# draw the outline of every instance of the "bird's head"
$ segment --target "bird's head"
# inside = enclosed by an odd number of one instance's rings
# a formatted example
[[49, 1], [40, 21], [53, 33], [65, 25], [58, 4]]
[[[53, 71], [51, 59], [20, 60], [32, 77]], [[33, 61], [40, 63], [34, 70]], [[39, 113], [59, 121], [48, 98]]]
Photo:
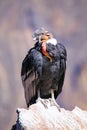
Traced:
[[51, 63], [52, 61], [52, 59], [48, 52], [47, 53], [46, 47], [46, 43], [48, 40], [53, 38], [53, 37], [52, 33], [49, 32], [43, 28], [39, 28], [41, 29], [36, 30], [33, 35], [33, 39], [36, 43], [37, 42], [41, 43], [42, 48], [42, 52], [50, 61]]
[[50, 39], [54, 37], [53, 36], [52, 33], [46, 32], [45, 34], [41, 35], [41, 39], [40, 37], [41, 41], [41, 42], [45, 42]]
[[47, 40], [52, 38], [53, 36], [53, 35], [43, 28], [39, 28], [41, 29], [38, 29], [34, 32], [32, 36], [34, 41], [37, 42], [41, 43], [42, 42], [46, 42]]

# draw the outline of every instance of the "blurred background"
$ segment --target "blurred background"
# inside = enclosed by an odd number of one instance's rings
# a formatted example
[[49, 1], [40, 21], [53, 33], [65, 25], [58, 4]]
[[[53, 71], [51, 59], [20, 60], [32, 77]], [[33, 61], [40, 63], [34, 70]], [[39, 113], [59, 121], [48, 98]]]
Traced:
[[33, 46], [32, 33], [37, 29], [41, 27], [45, 28], [54, 34], [55, 38], [60, 42], [66, 47], [68, 56], [67, 61], [67, 67], [65, 80], [62, 93], [60, 95], [57, 99], [57, 101], [61, 107], [63, 107], [66, 109], [71, 110], [76, 106], [80, 107], [82, 109], [87, 110], [87, 0], [46, 0], [48, 1], [40, 0], [0, 0], [0, 130], [11, 130], [12, 125], [14, 124], [17, 118], [16, 111], [18, 107], [22, 107], [26, 108], [26, 103], [25, 103], [23, 86], [22, 86], [20, 74], [21, 70], [21, 65], [23, 60], [29, 49]]

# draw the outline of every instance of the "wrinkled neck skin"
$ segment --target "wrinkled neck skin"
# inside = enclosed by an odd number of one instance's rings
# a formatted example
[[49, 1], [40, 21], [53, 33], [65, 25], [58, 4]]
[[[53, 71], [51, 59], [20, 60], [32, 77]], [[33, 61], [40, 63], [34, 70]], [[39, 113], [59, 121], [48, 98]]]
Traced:
[[[48, 41], [42, 42], [37, 41], [34, 46], [35, 46], [36, 49], [41, 52], [41, 50], [43, 54], [47, 54], [45, 55], [50, 58], [51, 57], [47, 56], [48, 55], [46, 51], [46, 44], [50, 44], [49, 43], [55, 46], [57, 44], [57, 40], [55, 38], [51, 38], [51, 39], [46, 40]], [[50, 60], [51, 60], [52, 59], [50, 59]]]

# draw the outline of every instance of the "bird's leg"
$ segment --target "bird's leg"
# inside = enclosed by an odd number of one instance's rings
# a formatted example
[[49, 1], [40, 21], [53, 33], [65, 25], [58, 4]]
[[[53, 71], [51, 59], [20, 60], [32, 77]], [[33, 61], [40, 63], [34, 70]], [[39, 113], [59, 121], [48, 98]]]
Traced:
[[50, 91], [51, 91], [51, 97], [54, 101], [55, 100], [54, 96], [54, 92], [52, 88]]
[[40, 89], [37, 90], [37, 95], [38, 97], [36, 102], [40, 101], [47, 110], [48, 107], [48, 101], [46, 99], [42, 99], [40, 96]]
[[57, 103], [54, 96], [54, 90], [52, 89], [50, 90], [51, 94], [51, 97], [50, 102], [52, 106], [56, 106], [60, 112], [60, 107]]
[[42, 100], [44, 99], [41, 99], [40, 94], [40, 89], [37, 89], [37, 98], [36, 102], [40, 101], [43, 105], [43, 101]]
[[37, 93], [38, 99], [42, 99], [40, 97], [40, 90], [38, 88]]

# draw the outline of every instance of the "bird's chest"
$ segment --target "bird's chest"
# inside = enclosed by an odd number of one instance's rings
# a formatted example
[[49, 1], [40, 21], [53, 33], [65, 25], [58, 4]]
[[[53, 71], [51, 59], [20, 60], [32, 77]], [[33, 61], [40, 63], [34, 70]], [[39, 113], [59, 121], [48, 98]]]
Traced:
[[60, 74], [59, 69], [59, 63], [60, 65], [59, 61], [55, 63], [49, 63], [51, 62], [47, 63], [46, 62], [43, 64], [42, 71], [42, 77], [41, 77], [37, 87], [39, 88], [40, 86], [41, 93], [43, 93], [45, 95], [47, 95], [45, 94], [50, 92], [50, 88], [54, 86], [53, 85], [54, 80], [57, 81], [58, 81], [58, 78]]
[[50, 62], [45, 62], [43, 63], [42, 72], [42, 77], [47, 78], [53, 78], [59, 75], [60, 65], [60, 61], [52, 62], [48, 61]]

